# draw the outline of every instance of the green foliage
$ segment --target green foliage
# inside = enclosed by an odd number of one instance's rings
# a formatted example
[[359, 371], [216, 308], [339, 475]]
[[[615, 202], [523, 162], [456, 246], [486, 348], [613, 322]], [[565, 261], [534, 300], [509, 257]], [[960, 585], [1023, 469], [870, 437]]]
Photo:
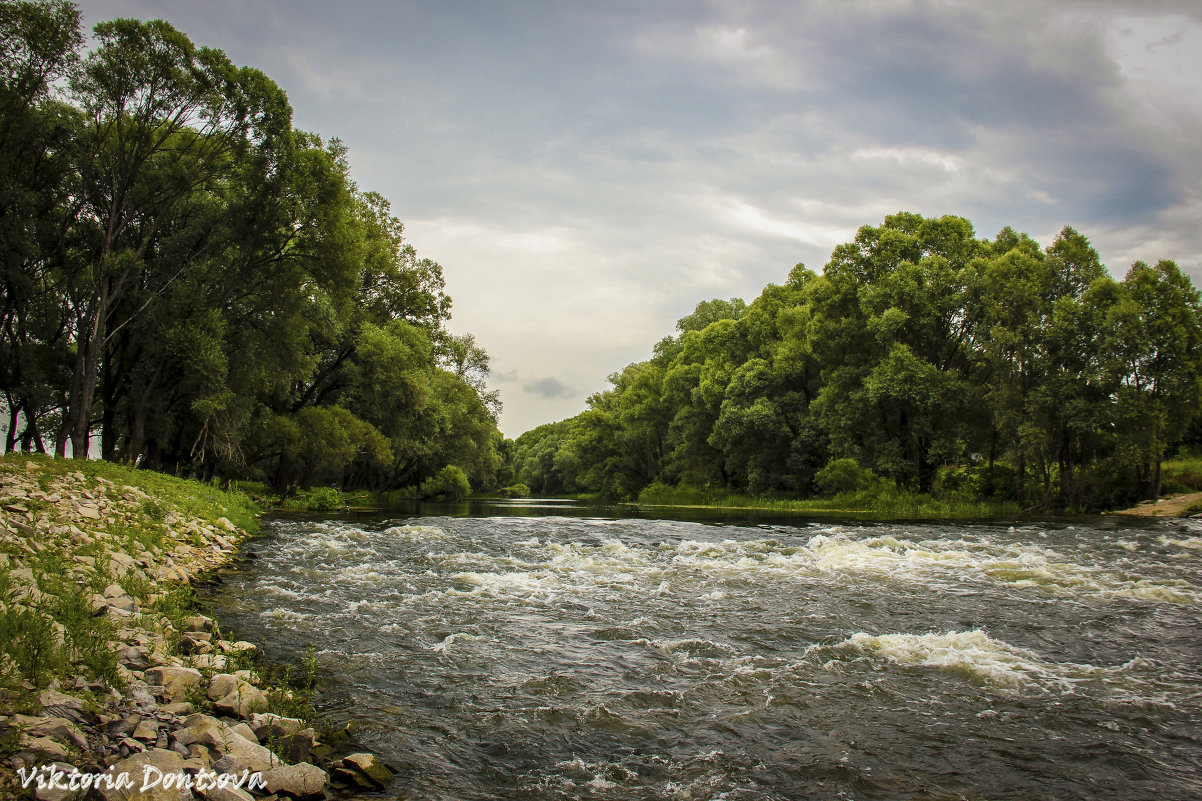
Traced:
[[815, 475], [815, 484], [827, 495], [837, 495], [853, 493], [871, 486], [875, 483], [876, 477], [872, 470], [860, 467], [854, 459], [844, 458], [842, 459], [833, 459]]
[[639, 504], [652, 506], [661, 505], [737, 510], [760, 511], [890, 519], [984, 519], [994, 517], [1014, 517], [1019, 511], [1017, 505], [1010, 503], [935, 498], [925, 494], [900, 491], [886, 483], [878, 482], [873, 487], [857, 492], [840, 494], [831, 498], [809, 499], [755, 497], [712, 488], [674, 487], [656, 483], [644, 489], [638, 499]]
[[1166, 481], [1174, 481], [1186, 487], [1191, 491], [1202, 491], [1202, 458], [1196, 457], [1178, 457], [1164, 463], [1163, 468]]
[[1014, 503], [1025, 509], [1084, 511], [1111, 508], [1175, 485], [1162, 461], [1176, 444], [1202, 440], [1202, 298], [1173, 262], [1136, 263], [1121, 283], [1110, 278], [1086, 237], [1065, 227], [1047, 248], [1007, 227], [991, 241], [978, 238], [967, 219], [900, 213], [858, 231], [853, 241], [836, 247], [821, 276], [797, 265], [783, 285], [769, 285], [754, 302], [712, 300], [678, 322], [676, 335], [656, 344], [652, 358], [611, 376], [612, 389], [589, 398], [589, 409], [575, 417], [526, 432], [514, 443], [514, 475], [540, 493], [594, 493], [606, 497], [710, 503], [726, 494], [755, 497], [804, 496], [816, 486], [840, 507], [931, 509], [940, 503]]
[[[103, 459], [201, 479], [255, 478], [275, 485], [282, 496], [317, 483], [367, 490], [416, 486], [446, 463], [459, 464], [479, 487], [497, 487], [504, 445], [496, 426], [500, 398], [486, 386], [488, 354], [471, 335], [451, 336], [444, 328], [451, 311], [440, 264], [418, 256], [383, 196], [357, 188], [342, 143], [291, 128], [291, 110], [283, 91], [258, 70], [233, 65], [223, 52], [197, 45], [167, 22], [120, 19], [97, 24], [91, 52], [85, 52], [78, 8], [57, 1], [0, 3], [5, 69], [0, 76], [0, 193], [4, 198], [0, 245], [4, 253], [0, 386], [13, 422], [3, 449], [45, 450], [85, 458], [99, 433]], [[146, 519], [162, 519], [151, 501]]]
[[998, 462], [991, 466], [980, 464], [965, 466], [951, 466], [940, 469], [935, 482], [935, 493], [939, 498], [969, 500], [979, 499], [1000, 501], [1013, 500], [1016, 486], [1017, 472], [1012, 465]]
[[49, 554], [34, 562], [35, 589], [42, 594], [42, 601], [31, 603], [23, 593], [18, 593], [8, 569], [0, 568], [0, 676], [0, 683], [18, 689], [25, 681], [36, 690], [44, 689], [53, 679], [68, 680], [78, 665], [90, 678], [106, 682], [115, 687], [124, 686], [117, 671], [116, 655], [108, 648], [115, 635], [115, 628], [107, 618], [95, 616], [88, 595], [92, 588], [74, 581], [64, 573], [61, 554]]
[[503, 498], [520, 498], [529, 497], [531, 493], [531, 488], [527, 485], [522, 483], [518, 483], [502, 488], [496, 492]]
[[271, 687], [267, 692], [269, 706], [268, 711], [282, 716], [300, 719], [308, 725], [314, 724], [317, 719], [317, 714], [312, 702], [319, 678], [319, 667], [316, 659], [314, 646], [310, 645], [301, 659], [298, 670], [294, 670], [293, 665], [287, 665], [276, 675]]
[[330, 487], [317, 487], [300, 493], [294, 497], [288, 498], [281, 504], [282, 508], [294, 511], [321, 512], [337, 511], [343, 509], [346, 504], [343, 493], [338, 489]]
[[441, 469], [433, 476], [422, 483], [420, 489], [421, 496], [427, 499], [462, 500], [470, 494], [471, 488], [467, 475], [462, 469], [454, 465], [447, 465]]

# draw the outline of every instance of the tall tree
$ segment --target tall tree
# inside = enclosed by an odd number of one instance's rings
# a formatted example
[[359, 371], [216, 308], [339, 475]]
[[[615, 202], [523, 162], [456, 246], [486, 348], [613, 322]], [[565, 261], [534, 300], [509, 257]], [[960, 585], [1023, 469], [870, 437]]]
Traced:
[[[158, 296], [187, 268], [186, 264], [148, 286], [147, 257], [159, 233], [187, 198], [198, 192], [217, 191], [233, 160], [248, 149], [270, 147], [290, 129], [290, 109], [281, 90], [261, 73], [248, 68], [235, 68], [221, 51], [195, 47], [188, 38], [164, 21], [117, 20], [98, 24], [94, 31], [100, 43], [72, 78], [72, 93], [84, 116], [78, 184], [69, 214], [71, 237], [64, 235], [66, 293], [72, 310], [76, 355], [69, 395], [55, 450], [63, 456], [69, 439], [75, 457], [87, 457], [94, 399], [104, 354], [111, 337]], [[147, 301], [117, 319], [113, 313], [126, 294], [139, 285], [148, 291]]]

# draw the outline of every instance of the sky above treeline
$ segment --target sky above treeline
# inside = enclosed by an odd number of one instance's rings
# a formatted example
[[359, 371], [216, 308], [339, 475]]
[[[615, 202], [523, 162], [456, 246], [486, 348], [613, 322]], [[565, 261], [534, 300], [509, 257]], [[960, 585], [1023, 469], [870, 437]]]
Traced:
[[894, 211], [965, 215], [985, 238], [1009, 224], [1047, 245], [1065, 224], [1087, 235], [1117, 278], [1136, 260], [1173, 259], [1202, 285], [1202, 2], [1189, 1], [1014, 0], [1004, 3], [883, 0], [868, 2], [520, 0], [515, 2], [262, 0], [81, 0], [86, 25], [117, 17], [164, 18], [200, 44], [223, 49], [235, 63], [258, 67], [287, 91], [298, 127], [346, 142], [355, 181], [389, 198], [418, 254], [442, 263], [454, 304], [451, 330], [475, 335], [492, 356], [492, 381], [505, 403], [500, 426], [507, 436], [578, 413], [611, 372], [650, 356], [652, 346], [702, 299], [756, 296], [799, 262], [820, 271], [835, 246]]

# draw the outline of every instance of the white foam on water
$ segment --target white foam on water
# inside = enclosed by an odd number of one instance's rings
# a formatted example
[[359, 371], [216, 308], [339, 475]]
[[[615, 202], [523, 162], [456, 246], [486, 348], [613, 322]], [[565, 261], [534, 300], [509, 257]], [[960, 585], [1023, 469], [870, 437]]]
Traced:
[[893, 536], [859, 540], [820, 535], [811, 539], [807, 546], [813, 552], [815, 567], [828, 572], [878, 575], [889, 578], [924, 580], [933, 575], [943, 574], [954, 580], [978, 578], [1019, 587], [1038, 589], [1057, 596], [1081, 596], [1105, 599], [1126, 599], [1183, 604], [1202, 602], [1202, 590], [1181, 580], [1163, 580], [1124, 576], [1096, 567], [1075, 564], [1054, 549], [1036, 545], [999, 545], [944, 540], [915, 542]]
[[969, 631], [955, 631], [943, 633], [875, 635], [857, 632], [834, 648], [839, 649], [852, 649], [868, 655], [882, 656], [892, 663], [909, 667], [931, 667], [966, 678], [975, 683], [1007, 691], [1032, 690], [1071, 692], [1082, 682], [1109, 679], [1144, 667], [1146, 663], [1135, 660], [1113, 668], [1074, 663], [1059, 663], [1046, 661], [1036, 653], [993, 638], [980, 629]]
[[486, 594], [495, 595], [546, 596], [563, 590], [563, 584], [555, 575], [548, 572], [525, 572], [503, 573], [481, 572], [462, 572], [451, 575], [452, 579], [473, 585], [473, 589], [465, 592], [450, 587], [446, 591], [448, 595], [479, 595]]
[[[1202, 603], [1202, 588], [1189, 582], [1121, 572], [1110, 566], [1082, 564], [1043, 543], [1003, 543], [989, 538], [927, 539], [901, 534], [863, 537], [863, 530], [827, 526], [803, 540], [780, 536], [762, 539], [709, 541], [689, 538], [642, 544], [626, 542], [609, 536], [596, 540], [559, 542], [534, 538], [524, 539], [503, 554], [472, 550], [426, 553], [423, 558], [437, 565], [442, 576], [459, 584], [442, 588], [447, 595], [501, 596], [533, 599], [564, 595], [590, 598], [599, 593], [665, 595], [690, 592], [713, 602], [736, 596], [734, 587], [765, 578], [812, 583], [851, 576], [879, 581], [913, 581], [928, 586], [962, 585], [966, 582], [986, 582], [1063, 597], [1179, 604]], [[375, 558], [337, 571], [339, 581], [382, 586], [406, 570], [403, 563]], [[435, 526], [409, 525], [386, 529], [386, 536], [422, 541], [450, 539], [446, 531]], [[1168, 541], [1193, 553], [1202, 548], [1202, 537]], [[342, 537], [342, 531], [326, 531], [332, 537]], [[1023, 530], [1030, 537], [1040, 532]]]
[[431, 647], [430, 650], [436, 652], [446, 654], [452, 645], [457, 641], [472, 642], [484, 639], [482, 636], [474, 635], [462, 632], [451, 633], [439, 643]]
[[314, 619], [314, 615], [289, 609], [279, 608], [273, 608], [259, 613], [259, 617], [265, 619], [295, 623], [307, 620]]
[[1202, 537], [1191, 537], [1183, 539], [1172, 539], [1162, 536], [1159, 540], [1162, 545], [1169, 546], [1174, 546], [1194, 550], [1202, 550]]
[[396, 526], [384, 530], [383, 535], [395, 539], [407, 541], [415, 541], [444, 540], [448, 538], [447, 532], [435, 526], [415, 524]]
[[699, 658], [727, 658], [738, 653], [734, 648], [726, 644], [698, 638], [684, 638], [680, 639], [638, 639], [633, 642], [668, 653], [681, 656], [686, 659]]

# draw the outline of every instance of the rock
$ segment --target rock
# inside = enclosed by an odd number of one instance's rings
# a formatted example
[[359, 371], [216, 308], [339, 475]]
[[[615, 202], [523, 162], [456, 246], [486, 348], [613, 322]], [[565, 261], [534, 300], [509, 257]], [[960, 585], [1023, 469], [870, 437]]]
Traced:
[[294, 734], [278, 738], [274, 742], [275, 750], [282, 755], [287, 762], [307, 762], [314, 747], [317, 743], [317, 736], [315, 730], [311, 728], [306, 728]]
[[241, 680], [237, 677], [230, 674], [218, 674], [213, 676], [205, 695], [211, 700], [216, 700], [227, 695], [231, 692], [236, 689]]
[[374, 755], [367, 753], [356, 753], [344, 757], [341, 764], [346, 769], [355, 771], [367, 778], [379, 788], [383, 789], [393, 778], [393, 772], [387, 767]]
[[47, 737], [30, 737], [26, 735], [20, 738], [20, 744], [21, 748], [32, 752], [43, 762], [47, 760], [67, 760], [70, 755], [67, 746], [58, 740]]
[[221, 787], [215, 786], [210, 786], [206, 783], [204, 788], [199, 787], [194, 791], [197, 796], [207, 801], [254, 801], [254, 797], [244, 789], [232, 786]]
[[228, 663], [228, 658], [220, 654], [210, 653], [193, 655], [187, 659], [193, 666], [202, 670], [225, 670]]
[[376, 785], [365, 776], [354, 770], [336, 766], [332, 768], [330, 772], [332, 785], [337, 788], [350, 788], [364, 790], [376, 790]]
[[133, 646], [128, 646], [118, 651], [118, 659], [121, 664], [134, 670], [144, 670], [152, 665], [148, 656], [149, 650], [143, 647]]
[[219, 773], [241, 773], [244, 769], [253, 772], [265, 772], [283, 764], [281, 760], [264, 746], [254, 743], [235, 733], [227, 731], [224, 749], [218, 749], [224, 754], [213, 764], [213, 769]]
[[265, 695], [259, 690], [251, 685], [244, 683], [239, 688], [228, 695], [214, 702], [214, 710], [233, 717], [245, 719], [255, 712], [261, 711], [269, 707], [269, 703]]
[[139, 611], [136, 601], [118, 585], [110, 584], [105, 590], [102, 596], [93, 594], [91, 598], [94, 611], [98, 614], [114, 614], [126, 616], [133, 614]]
[[100, 510], [98, 506], [84, 503], [78, 503], [76, 507], [78, 514], [83, 517], [94, 520], [100, 520]]
[[294, 718], [288, 718], [272, 713], [257, 713], [250, 716], [249, 723], [260, 742], [273, 738], [280, 738], [293, 735], [305, 728], [304, 721]]
[[261, 712], [268, 708], [269, 704], [263, 692], [245, 680], [229, 674], [219, 674], [212, 679], [207, 695], [214, 703], [214, 708], [219, 712], [235, 717], [246, 719], [256, 712]]
[[179, 652], [183, 654], [207, 653], [212, 650], [212, 645], [209, 641], [195, 637], [190, 634], [185, 634], [181, 639], [179, 643]]
[[116, 774], [127, 773], [133, 782], [134, 790], [103, 787], [95, 794], [104, 801], [181, 801], [192, 801], [192, 792], [185, 787], [178, 786], [177, 777], [183, 775], [185, 769], [184, 758], [175, 751], [152, 749], [117, 762], [112, 772]]
[[229, 654], [247, 654], [252, 657], [256, 656], [259, 650], [257, 646], [252, 643], [245, 641], [230, 642], [221, 639], [217, 644], [218, 648], [224, 653]]
[[138, 567], [136, 560], [126, 553], [119, 551], [115, 551], [110, 554], [110, 570], [112, 574], [119, 577], [123, 576], [132, 571], [136, 571]]
[[125, 737], [131, 733], [141, 721], [141, 717], [136, 715], [131, 716], [110, 721], [105, 725], [105, 731], [110, 737], [117, 738]]
[[229, 532], [234, 532], [238, 529], [228, 519], [224, 517], [217, 518], [216, 524]]
[[246, 722], [240, 722], [229, 726], [229, 730], [240, 735], [253, 742], [260, 743], [259, 739], [251, 727]]
[[307, 799], [324, 799], [329, 785], [329, 775], [323, 770], [306, 762], [293, 765], [284, 765], [265, 772], [263, 778], [268, 793], [288, 796], [303, 801]]
[[97, 716], [92, 712], [86, 709], [84, 703], [81, 699], [54, 690], [48, 689], [38, 694], [38, 701], [47, 715], [68, 719], [78, 723], [88, 725], [95, 724], [98, 720]]
[[195, 711], [193, 705], [189, 702], [177, 702], [164, 705], [162, 708], [164, 712], [172, 715], [184, 717], [192, 715]]
[[147, 750], [146, 746], [140, 741], [128, 737], [121, 740], [120, 745], [122, 754], [126, 756], [137, 753], [141, 753]]
[[196, 744], [221, 752], [225, 749], [228, 735], [228, 726], [223, 722], [213, 717], [202, 714], [192, 714], [185, 720], [184, 727], [175, 731], [174, 736], [175, 741], [185, 746]]
[[47, 737], [67, 745], [73, 745], [81, 749], [87, 749], [88, 745], [86, 737], [77, 725], [68, 719], [48, 716], [34, 717], [22, 715], [13, 715], [9, 720], [9, 724], [33, 738], [40, 738]]
[[[59, 788], [54, 781], [48, 781], [46, 787], [35, 787], [32, 797], [36, 801], [71, 801], [79, 796], [80, 792]], [[69, 776], [75, 771], [75, 767], [65, 762], [55, 762], [48, 766], [52, 770], [61, 771]], [[70, 781], [65, 776], [61, 781], [65, 783]]]
[[161, 666], [149, 668], [145, 672], [147, 681], [162, 685], [167, 695], [172, 702], [182, 702], [189, 692], [200, 686], [203, 677], [199, 670], [193, 668], [178, 666]]
[[192, 744], [185, 747], [177, 743], [175, 750], [184, 749], [188, 758], [199, 762], [206, 767], [210, 767], [218, 758], [212, 749], [197, 743]]
[[131, 735], [133, 739], [146, 742], [154, 742], [158, 740], [159, 732], [159, 727], [157, 723], [149, 720], [143, 720], [136, 726]]

